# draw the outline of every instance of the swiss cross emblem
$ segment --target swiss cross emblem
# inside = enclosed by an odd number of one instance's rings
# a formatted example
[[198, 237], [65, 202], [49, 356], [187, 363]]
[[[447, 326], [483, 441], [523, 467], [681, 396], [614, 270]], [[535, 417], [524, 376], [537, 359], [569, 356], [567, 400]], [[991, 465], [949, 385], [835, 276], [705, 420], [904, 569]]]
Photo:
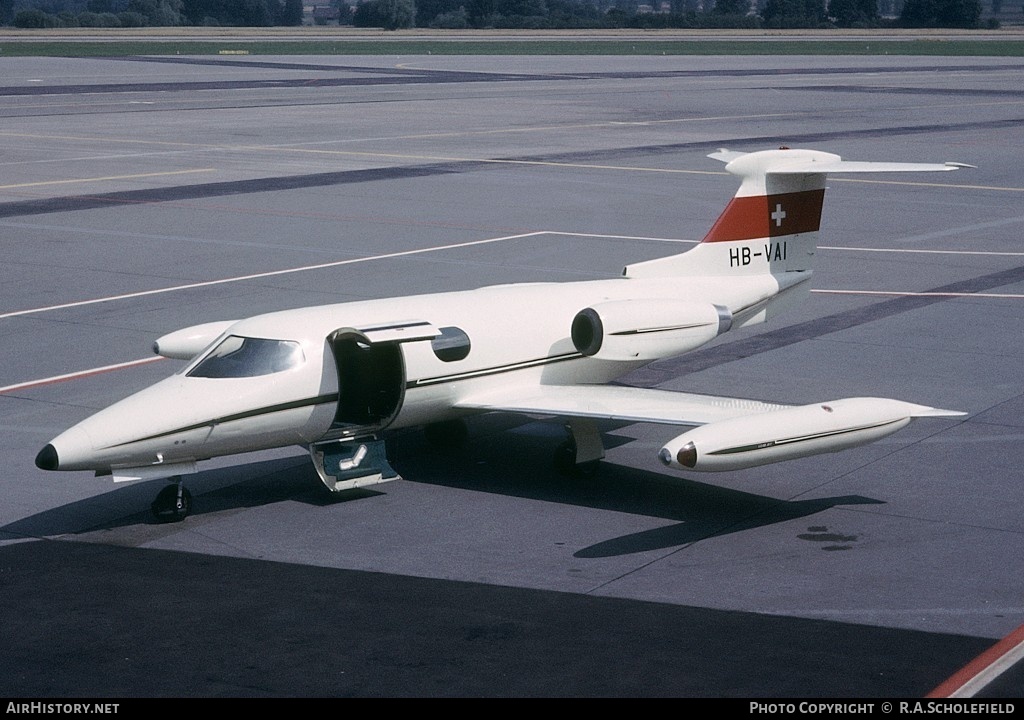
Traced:
[[775, 221], [776, 228], [781, 227], [783, 220], [787, 217], [787, 213], [783, 209], [781, 204], [776, 204], [774, 212], [771, 213], [770, 218]]

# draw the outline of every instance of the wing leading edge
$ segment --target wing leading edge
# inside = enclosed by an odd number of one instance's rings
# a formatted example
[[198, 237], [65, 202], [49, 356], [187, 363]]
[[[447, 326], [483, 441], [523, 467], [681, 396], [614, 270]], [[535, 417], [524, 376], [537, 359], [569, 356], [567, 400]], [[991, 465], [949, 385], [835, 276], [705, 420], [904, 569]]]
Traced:
[[697, 426], [728, 419], [783, 409], [790, 406], [736, 398], [620, 386], [590, 385], [563, 386], [553, 385], [505, 388], [473, 396], [456, 403], [457, 408], [487, 411], [499, 411], [571, 417], [619, 420], [683, 426]]

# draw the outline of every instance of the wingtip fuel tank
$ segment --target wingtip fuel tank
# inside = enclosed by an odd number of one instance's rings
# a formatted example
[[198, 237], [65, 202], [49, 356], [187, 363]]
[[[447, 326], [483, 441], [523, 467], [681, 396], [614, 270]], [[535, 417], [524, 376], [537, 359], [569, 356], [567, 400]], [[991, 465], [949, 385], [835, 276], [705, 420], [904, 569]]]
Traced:
[[190, 360], [208, 346], [236, 321], [217, 321], [188, 327], [162, 336], [153, 343], [153, 353], [171, 359]]
[[913, 417], [955, 416], [964, 414], [891, 399], [863, 397], [841, 399], [828, 402], [792, 407], [710, 423], [681, 434], [667, 443], [659, 452], [659, 458], [666, 466], [689, 471], [726, 471], [742, 469], [829, 452], [834, 452], [872, 442], [895, 432], [909, 423]]

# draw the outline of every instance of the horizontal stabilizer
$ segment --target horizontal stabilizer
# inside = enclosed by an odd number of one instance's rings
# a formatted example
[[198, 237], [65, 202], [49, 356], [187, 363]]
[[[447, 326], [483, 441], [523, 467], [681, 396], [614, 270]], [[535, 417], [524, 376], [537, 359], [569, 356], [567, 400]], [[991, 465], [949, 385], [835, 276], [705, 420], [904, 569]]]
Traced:
[[[784, 150], [772, 153], [771, 161], [762, 167], [763, 172], [775, 174], [818, 174], [896, 172], [939, 172], [973, 168], [976, 166], [956, 162], [934, 163], [911, 163], [860, 161], [844, 161], [839, 156], [822, 153], [814, 153], [809, 157], [805, 152]], [[743, 157], [756, 154], [728, 150], [723, 148], [707, 156], [728, 164]], [[786, 152], [793, 152], [792, 159], [787, 158]]]
[[718, 160], [724, 163], [727, 163], [748, 153], [736, 151], [731, 151], [721, 147], [717, 152], [709, 154], [707, 157]]
[[830, 162], [800, 162], [772, 167], [767, 172], [779, 174], [796, 174], [819, 173], [831, 174], [838, 173], [916, 172], [941, 172], [974, 167], [966, 164], [949, 162], [945, 163], [904, 163], [888, 162], [848, 161], [841, 160]]

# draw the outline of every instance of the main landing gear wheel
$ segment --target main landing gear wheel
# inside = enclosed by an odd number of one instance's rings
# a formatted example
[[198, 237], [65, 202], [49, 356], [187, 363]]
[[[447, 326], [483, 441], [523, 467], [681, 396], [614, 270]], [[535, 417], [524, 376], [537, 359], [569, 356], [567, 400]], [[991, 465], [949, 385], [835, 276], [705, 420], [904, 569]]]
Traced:
[[584, 418], [572, 418], [565, 425], [568, 437], [556, 450], [554, 457], [554, 466], [560, 474], [573, 478], [591, 478], [598, 472], [600, 460], [604, 458], [604, 449], [600, 434], [596, 425], [592, 420]]
[[192, 503], [192, 497], [190, 491], [179, 481], [163, 488], [151, 505], [151, 510], [154, 518], [159, 522], [166, 523], [179, 522], [185, 519], [191, 511]]
[[434, 423], [424, 426], [424, 435], [428, 442], [435, 447], [448, 449], [458, 447], [464, 444], [468, 437], [469, 432], [466, 422], [460, 418]]

